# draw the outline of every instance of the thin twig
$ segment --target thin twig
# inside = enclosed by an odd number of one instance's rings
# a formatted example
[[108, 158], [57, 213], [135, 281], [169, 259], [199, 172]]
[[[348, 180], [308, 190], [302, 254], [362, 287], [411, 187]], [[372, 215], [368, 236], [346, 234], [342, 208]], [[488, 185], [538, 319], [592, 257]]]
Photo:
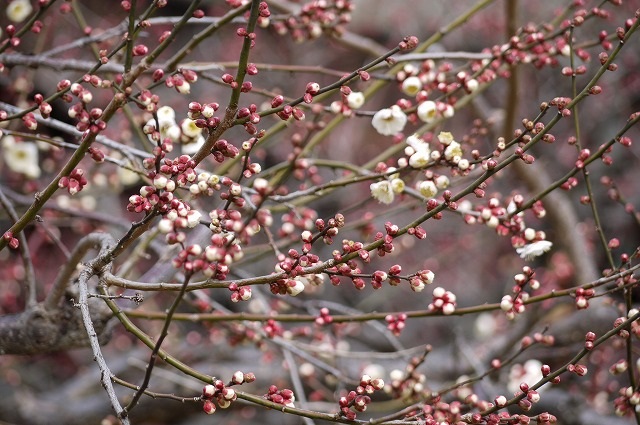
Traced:
[[[25, 272], [26, 306], [27, 308], [35, 306], [37, 302], [35, 271], [34, 268], [26, 237], [22, 232], [14, 236], [18, 239], [19, 244], [18, 247], [22, 260]], [[16, 222], [19, 218], [19, 217], [11, 202], [4, 193], [0, 185], [0, 203], [10, 217], [12, 221]]]
[[118, 416], [121, 418], [126, 418], [131, 410], [136, 406], [140, 398], [148, 386], [155, 363], [162, 344], [168, 333], [168, 329], [172, 321], [172, 317], [186, 292], [186, 288], [192, 275], [188, 273], [183, 280], [181, 292], [177, 295], [168, 311], [163, 327], [152, 352], [144, 376], [143, 382], [133, 396], [129, 403]]

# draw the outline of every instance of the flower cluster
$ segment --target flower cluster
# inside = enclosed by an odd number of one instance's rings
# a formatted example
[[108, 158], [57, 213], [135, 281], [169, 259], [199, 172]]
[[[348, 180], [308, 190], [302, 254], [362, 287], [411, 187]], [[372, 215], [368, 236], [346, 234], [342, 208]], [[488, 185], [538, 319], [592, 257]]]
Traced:
[[288, 407], [294, 408], [295, 396], [292, 390], [286, 389], [279, 390], [277, 386], [271, 385], [269, 388], [268, 393], [264, 395], [264, 398], [272, 402]]
[[[523, 212], [516, 212], [525, 200], [522, 195], [516, 193], [506, 207], [502, 203], [497, 197], [493, 197], [488, 200], [487, 205], [476, 205], [474, 214], [470, 214], [470, 208], [466, 205], [462, 205], [461, 211], [465, 214], [465, 220], [468, 224], [483, 223], [494, 230], [501, 236], [511, 235], [511, 243], [520, 257], [526, 260], [532, 260], [550, 250], [553, 244], [546, 240], [546, 235], [544, 231], [538, 231], [526, 226]], [[533, 205], [531, 209], [537, 218], [542, 218], [547, 214], [541, 202], [537, 201]], [[475, 190], [477, 197], [484, 197], [484, 189], [479, 188]]]
[[66, 188], [70, 195], [73, 195], [80, 191], [85, 187], [88, 182], [84, 174], [84, 170], [79, 168], [75, 169], [67, 176], [62, 177], [58, 182], [58, 188]]
[[528, 299], [530, 295], [526, 290], [527, 285], [533, 290], [537, 290], [540, 286], [540, 282], [534, 278], [535, 272], [530, 266], [524, 266], [521, 273], [516, 274], [514, 277], [515, 284], [512, 291], [512, 295], [505, 295], [502, 299], [500, 305], [501, 309], [506, 313], [508, 319], [510, 320], [514, 319], [517, 314], [522, 314], [525, 310], [525, 303]]
[[[164, 144], [166, 152], [171, 152], [174, 143], [181, 143], [182, 153], [190, 155], [198, 151], [200, 147], [204, 144], [205, 140], [202, 134], [202, 129], [198, 124], [191, 116], [196, 116], [191, 112], [197, 108], [190, 104], [189, 117], [177, 122], [175, 111], [170, 106], [163, 106], [159, 108], [156, 113], [156, 118], [149, 119], [143, 129], [150, 141], [160, 144]], [[211, 108], [211, 116], [216, 109], [210, 104], [203, 108], [200, 104], [200, 110], [206, 109], [207, 113]]]
[[427, 377], [416, 369], [419, 364], [419, 358], [412, 358], [403, 371], [399, 369], [395, 369], [390, 372], [390, 383], [385, 387], [385, 391], [394, 398], [408, 401], [417, 400], [426, 396], [429, 392], [425, 385]]
[[400, 314], [394, 315], [390, 314], [385, 317], [385, 321], [387, 324], [387, 328], [393, 335], [398, 336], [401, 334], [403, 329], [404, 329], [407, 316], [404, 312]]
[[428, 270], [421, 270], [417, 272], [414, 276], [410, 278], [410, 285], [411, 289], [415, 292], [421, 292], [426, 285], [430, 285], [434, 281], [435, 275], [432, 271], [427, 269]]
[[374, 379], [367, 375], [363, 375], [360, 380], [360, 384], [355, 391], [351, 391], [345, 396], [340, 397], [339, 401], [340, 411], [340, 415], [344, 417], [348, 420], [355, 420], [357, 413], [366, 411], [367, 405], [371, 403], [370, 395], [378, 391], [383, 389], [385, 385], [383, 380], [379, 378]]
[[251, 287], [247, 286], [240, 286], [235, 283], [230, 283], [228, 289], [232, 292], [231, 297], [231, 302], [247, 301], [251, 299], [252, 293]]
[[591, 288], [587, 289], [577, 288], [575, 292], [575, 304], [578, 309], [587, 309], [589, 306], [589, 299], [595, 297], [595, 290]]
[[19, 246], [19, 241], [18, 239], [14, 237], [13, 233], [11, 231], [7, 231], [2, 236], [5, 241], [7, 241], [8, 245], [11, 249], [17, 249]]
[[616, 415], [622, 417], [631, 415], [640, 410], [640, 392], [633, 388], [632, 386], [621, 388], [618, 392], [619, 396], [614, 400], [614, 404], [615, 410]]
[[347, 117], [352, 116], [353, 110], [360, 109], [364, 105], [365, 101], [365, 95], [361, 92], [353, 91], [349, 86], [343, 86], [340, 91], [342, 97], [341, 101], [335, 101], [331, 103], [330, 107], [331, 111], [337, 114], [339, 113]]
[[445, 315], [449, 315], [453, 313], [457, 304], [455, 294], [440, 287], [436, 287], [433, 291], [433, 300], [428, 306], [428, 311], [441, 311]]
[[256, 378], [253, 373], [244, 373], [240, 371], [236, 371], [233, 375], [231, 380], [227, 385], [221, 380], [215, 380], [213, 384], [208, 384], [204, 387], [200, 398], [203, 402], [203, 409], [206, 414], [213, 414], [216, 410], [216, 405], [220, 408], [225, 409], [229, 407], [233, 401], [237, 400], [237, 394], [231, 386], [254, 382]]
[[398, 173], [394, 173], [395, 168], [391, 167], [387, 167], [383, 164], [380, 164], [376, 169], [377, 172], [382, 172], [387, 173], [387, 179], [378, 182], [372, 183], [370, 185], [371, 196], [379, 202], [388, 205], [393, 203], [396, 194], [402, 193], [406, 187], [404, 181], [400, 178]]
[[[302, 6], [297, 14], [293, 14], [286, 19], [282, 20], [274, 20], [272, 26], [276, 33], [282, 36], [289, 34], [294, 41], [299, 42], [320, 37], [323, 33], [338, 34], [342, 33], [342, 26], [351, 21], [351, 14], [355, 6], [352, 0], [345, 0], [343, 1], [332, 1], [310, 2], [306, 3]], [[264, 18], [260, 18], [258, 23], [262, 26], [270, 25], [269, 19]]]

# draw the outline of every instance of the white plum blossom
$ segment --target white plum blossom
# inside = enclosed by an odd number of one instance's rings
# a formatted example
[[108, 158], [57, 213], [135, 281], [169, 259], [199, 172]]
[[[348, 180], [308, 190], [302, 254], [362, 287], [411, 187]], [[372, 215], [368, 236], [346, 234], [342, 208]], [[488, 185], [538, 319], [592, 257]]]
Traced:
[[196, 138], [201, 135], [202, 129], [197, 126], [195, 121], [187, 118], [182, 121], [180, 125], [183, 135], [189, 138]]
[[437, 106], [435, 102], [428, 100], [419, 105], [417, 109], [417, 114], [420, 120], [427, 123], [432, 122], [436, 118], [437, 112]]
[[365, 101], [365, 98], [363, 93], [362, 92], [358, 92], [352, 91], [346, 98], [347, 105], [352, 109], [358, 109], [362, 107]]
[[540, 256], [550, 250], [552, 246], [552, 242], [544, 240], [540, 240], [523, 246], [524, 247], [516, 248], [516, 252], [520, 255], [520, 257], [528, 261], [532, 260], [536, 257]]
[[415, 134], [406, 138], [406, 142], [410, 149], [408, 147], [406, 151], [410, 156], [409, 161], [409, 165], [414, 168], [422, 168], [427, 165], [431, 158], [430, 156], [431, 152], [429, 144], [424, 141]]
[[403, 130], [407, 122], [407, 116], [398, 105], [393, 105], [389, 108], [382, 109], [375, 113], [372, 119], [372, 124], [378, 133], [382, 135], [388, 136], [396, 134]]
[[172, 221], [166, 218], [163, 219], [158, 222], [158, 230], [163, 234], [167, 234], [173, 231], [174, 231], [174, 226]]
[[176, 117], [174, 109], [169, 106], [163, 106], [157, 109], [157, 116], [160, 127], [162, 128], [163, 124], [172, 124], [172, 125], [176, 123], [175, 118]]
[[28, 178], [35, 179], [41, 176], [41, 170], [38, 161], [38, 149], [36, 144], [28, 142], [17, 142], [13, 136], [5, 136], [2, 140], [2, 145], [4, 156], [5, 165], [14, 172], [22, 174]]
[[508, 312], [509, 311], [513, 308], [514, 304], [513, 303], [513, 299], [511, 295], [504, 295], [501, 300], [500, 307], [504, 312]]
[[409, 161], [409, 165], [413, 168], [422, 168], [426, 166], [429, 162], [431, 158], [429, 149], [427, 146], [426, 150], [421, 150], [417, 151], [410, 156]]
[[450, 161], [453, 161], [455, 157], [458, 157], [458, 160], [460, 160], [463, 153], [461, 147], [459, 143], [455, 141], [451, 141], [445, 150], [444, 153], [445, 158]]
[[410, 76], [403, 81], [402, 86], [402, 90], [406, 95], [410, 96], [414, 96], [418, 94], [422, 88], [422, 82], [419, 77], [415, 76]]
[[478, 89], [479, 85], [478, 81], [475, 79], [469, 79], [465, 84], [466, 87], [469, 92], [474, 92]]
[[450, 182], [450, 181], [448, 177], [444, 175], [440, 175], [435, 178], [435, 183], [437, 188], [443, 190], [441, 189], [445, 189], [449, 186]]
[[443, 145], [447, 146], [451, 144], [454, 140], [454, 138], [451, 132], [447, 132], [441, 131], [438, 135], [438, 139]]
[[[175, 120], [175, 111], [170, 106], [163, 106], [158, 109], [157, 114], [159, 129], [161, 140], [168, 138], [173, 142], [177, 142], [182, 134], [182, 130]], [[150, 119], [145, 125], [154, 128], [156, 127], [156, 123], [155, 119]], [[151, 136], [149, 136], [149, 137], [151, 141]]]
[[392, 183], [386, 180], [370, 184], [371, 196], [382, 203], [387, 205], [392, 203], [394, 199], [394, 193]]
[[296, 296], [300, 293], [304, 291], [305, 287], [304, 283], [300, 280], [295, 280], [291, 281], [295, 284], [291, 285], [287, 285], [287, 292], [289, 295]]
[[423, 196], [426, 198], [431, 198], [435, 196], [437, 194], [438, 190], [435, 183], [430, 180], [426, 180], [428, 181], [422, 181], [417, 184], [417, 189], [421, 194]]
[[201, 213], [196, 210], [192, 210], [188, 212], [187, 217], [187, 225], [189, 228], [193, 228], [197, 226], [199, 223], [201, 217]]
[[12, 0], [8, 5], [6, 11], [6, 15], [9, 20], [15, 23], [19, 23], [23, 21], [30, 15], [33, 10], [30, 0]]
[[455, 110], [452, 105], [448, 104], [446, 104], [443, 112], [442, 113], [443, 117], [448, 118], [450, 118], [454, 116], [455, 112]]
[[532, 228], [526, 228], [524, 231], [524, 236], [525, 240], [530, 241], [534, 240], [536, 237], [536, 231]]
[[188, 118], [181, 121], [180, 125], [180, 129], [182, 133], [182, 153], [190, 155], [196, 153], [205, 142], [205, 140], [201, 133], [202, 133], [202, 129], [197, 126], [195, 121]]
[[204, 136], [200, 135], [195, 141], [182, 144], [182, 150], [183, 154], [193, 155], [194, 154], [203, 146], [206, 140], [205, 140]]
[[406, 141], [407, 145], [411, 147], [414, 151], [417, 151], [422, 149], [429, 148], [429, 144], [420, 138], [417, 134], [414, 134], [407, 137]]
[[394, 193], [398, 194], [403, 192], [405, 187], [405, 183], [402, 179], [398, 178], [395, 178], [391, 180], [391, 186]]
[[[542, 364], [539, 360], [531, 359], [522, 364], [514, 364], [509, 372], [509, 380], [507, 386], [508, 390], [512, 393], [517, 392], [520, 388], [520, 384], [524, 382], [530, 386], [532, 386], [538, 382], [543, 378], [541, 370]], [[544, 386], [537, 389], [538, 392], [544, 391], [545, 387]]]

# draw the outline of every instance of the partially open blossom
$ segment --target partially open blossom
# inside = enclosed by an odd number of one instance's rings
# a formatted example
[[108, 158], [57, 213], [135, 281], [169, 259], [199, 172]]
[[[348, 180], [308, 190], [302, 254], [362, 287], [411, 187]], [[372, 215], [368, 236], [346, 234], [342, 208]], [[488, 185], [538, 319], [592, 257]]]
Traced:
[[200, 135], [194, 140], [188, 141], [182, 143], [182, 154], [192, 155], [199, 151], [199, 150], [204, 144], [206, 140], [205, 140], [204, 136]]
[[166, 124], [175, 124], [175, 117], [176, 117], [174, 109], [169, 106], [163, 106], [157, 109], [157, 114], [158, 122], [161, 128]]
[[346, 98], [347, 105], [352, 109], [358, 109], [362, 107], [365, 101], [364, 93], [360, 92], [356, 92], [352, 91]]
[[465, 84], [467, 91], [472, 92], [476, 91], [478, 89], [479, 85], [478, 81], [475, 79], [469, 79]]
[[394, 105], [389, 108], [382, 109], [375, 114], [372, 120], [372, 124], [378, 133], [385, 136], [394, 135], [402, 131], [407, 121], [407, 115], [396, 105]]
[[436, 187], [441, 190], [445, 189], [449, 186], [450, 182], [449, 178], [448, 177], [444, 175], [439, 175], [441, 176], [437, 176], [434, 180]]
[[296, 296], [300, 293], [304, 291], [305, 287], [304, 283], [302, 281], [298, 280], [292, 280], [287, 283], [287, 292], [289, 295]]
[[29, 0], [13, 0], [8, 4], [6, 11], [6, 15], [9, 20], [16, 23], [19, 23], [23, 21], [30, 15], [33, 10], [32, 6]]
[[394, 193], [393, 188], [391, 182], [385, 180], [380, 182], [372, 183], [370, 186], [371, 194], [373, 198], [384, 204], [391, 204], [394, 199]]
[[193, 228], [198, 225], [201, 217], [201, 213], [196, 210], [192, 210], [188, 212], [187, 217], [187, 225], [189, 228]]
[[405, 79], [402, 84], [402, 90], [406, 95], [410, 96], [414, 96], [418, 94], [422, 88], [422, 83], [419, 77], [415, 76], [412, 76]]
[[198, 137], [201, 133], [202, 129], [197, 126], [195, 121], [187, 118], [182, 121], [180, 125], [183, 135], [190, 138], [194, 138]]
[[550, 250], [552, 246], [552, 242], [543, 240], [528, 244], [516, 249], [516, 251], [520, 256], [522, 258], [529, 261], [545, 253]]
[[436, 118], [437, 112], [437, 107], [435, 102], [427, 100], [419, 105], [417, 110], [417, 114], [420, 120], [424, 122], [428, 123], [432, 121]]
[[[514, 364], [509, 371], [509, 380], [507, 386], [508, 390], [513, 393], [519, 390], [522, 383], [526, 383], [528, 386], [532, 386], [542, 379], [543, 377], [541, 370], [542, 364], [539, 360], [531, 359], [522, 364]], [[543, 391], [546, 387], [540, 387], [537, 391]]]
[[448, 132], [441, 131], [438, 135], [438, 139], [443, 145], [447, 146], [451, 144], [454, 140], [452, 133]]

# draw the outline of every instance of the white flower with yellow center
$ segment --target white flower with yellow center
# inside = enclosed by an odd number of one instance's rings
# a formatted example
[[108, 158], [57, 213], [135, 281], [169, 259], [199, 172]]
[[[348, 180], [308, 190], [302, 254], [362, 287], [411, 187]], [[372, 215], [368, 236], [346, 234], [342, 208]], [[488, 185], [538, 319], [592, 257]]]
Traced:
[[406, 138], [406, 142], [409, 146], [405, 152], [410, 155], [409, 161], [409, 165], [414, 168], [422, 168], [426, 166], [431, 158], [430, 156], [431, 152], [429, 144], [424, 141], [415, 134]]
[[176, 125], [175, 117], [176, 117], [174, 109], [168, 106], [163, 106], [158, 109], [157, 112], [158, 121], [161, 128], [162, 128], [164, 124], [172, 125]]
[[436, 118], [437, 114], [437, 107], [435, 102], [427, 100], [420, 104], [417, 109], [417, 114], [420, 120], [426, 123], [430, 123]]
[[444, 131], [440, 132], [438, 136], [438, 139], [443, 145], [448, 146], [452, 141], [453, 143], [454, 139], [452, 133], [448, 132], [442, 132]]
[[427, 145], [426, 149], [422, 149], [417, 151], [410, 156], [409, 161], [409, 165], [413, 168], [417, 168], [417, 169], [425, 167], [429, 163], [430, 159], [430, 151]]
[[403, 192], [405, 188], [405, 183], [402, 179], [398, 178], [395, 178], [391, 180], [391, 186], [394, 193], [398, 194]]
[[191, 139], [196, 138], [201, 135], [202, 129], [196, 125], [196, 121], [186, 118], [181, 123], [180, 127], [184, 136]]
[[435, 196], [437, 194], [438, 190], [434, 182], [429, 180], [425, 181], [422, 181], [417, 184], [417, 189], [421, 194], [423, 196], [426, 198], [431, 198]]
[[392, 184], [388, 180], [378, 182], [370, 184], [371, 196], [382, 203], [387, 205], [392, 203], [394, 199], [394, 193]]
[[29, 0], [14, 0], [9, 3], [6, 10], [6, 15], [9, 20], [15, 23], [19, 23], [23, 21], [30, 15], [33, 10], [32, 6]]
[[383, 109], [375, 113], [372, 120], [372, 124], [376, 131], [382, 135], [388, 136], [396, 134], [402, 131], [407, 122], [407, 116], [398, 105], [394, 105], [389, 108]]
[[182, 144], [182, 152], [183, 154], [192, 155], [196, 153], [203, 146], [205, 142], [205, 140], [204, 136], [200, 135], [196, 140], [191, 142], [185, 143]]
[[402, 90], [406, 95], [410, 96], [414, 96], [418, 94], [422, 88], [422, 82], [419, 77], [415, 76], [410, 76], [403, 81], [402, 86]]
[[5, 164], [13, 171], [24, 175], [29, 178], [35, 179], [41, 176], [41, 170], [38, 161], [38, 151], [37, 147], [34, 143], [26, 142], [18, 142], [11, 136], [5, 136], [2, 140], [2, 144], [4, 155]]
[[462, 152], [461, 146], [458, 142], [454, 141], [451, 141], [449, 145], [447, 147], [444, 152], [444, 155], [446, 159], [451, 161], [452, 160], [456, 157], [460, 158], [461, 157], [463, 153]]

